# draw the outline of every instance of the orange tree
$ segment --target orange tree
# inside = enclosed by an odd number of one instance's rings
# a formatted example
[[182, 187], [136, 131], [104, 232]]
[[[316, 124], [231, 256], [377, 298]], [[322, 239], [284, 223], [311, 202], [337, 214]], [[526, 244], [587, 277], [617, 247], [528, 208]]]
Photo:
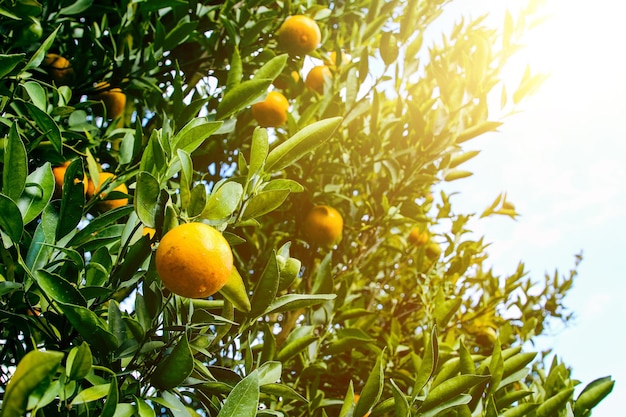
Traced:
[[[499, 76], [534, 17], [531, 5], [516, 18], [508, 13], [502, 26], [490, 27], [483, 18], [461, 20], [437, 41], [425, 35], [450, 1], [437, 0], [316, 2], [203, 2], [180, 0], [131, 1], [5, 0], [0, 5], [0, 126], [2, 173], [0, 200], [0, 375], [2, 416], [197, 416], [548, 416], [586, 416], [614, 387], [611, 377], [598, 378], [576, 393], [570, 369], [556, 358], [546, 367], [543, 355], [525, 349], [533, 339], [549, 330], [549, 321], [570, 319], [562, 302], [577, 273], [555, 274], [540, 282], [531, 280], [522, 264], [508, 275], [497, 277], [487, 265], [486, 241], [471, 234], [468, 221], [479, 216], [454, 210], [447, 182], [470, 175], [459, 167], [477, 152], [465, 150], [466, 141], [498, 128], [503, 120], [489, 118], [490, 98], [496, 93], [506, 114], [540, 83], [541, 77], [527, 72], [518, 87], [505, 89]], [[161, 238], [178, 225], [195, 222], [207, 223], [233, 249], [219, 293], [192, 300], [168, 291], [158, 275], [155, 260]], [[258, 126], [249, 108], [279, 88], [288, 101], [287, 122], [268, 129]], [[206, 242], [196, 236], [167, 243], [194, 259]], [[516, 215], [513, 205], [500, 195], [480, 216]], [[316, 90], [305, 86], [308, 68], [326, 64], [327, 71]], [[167, 281], [186, 280], [185, 270], [168, 260]], [[332, 207], [316, 217], [316, 226], [306, 223], [313, 206]], [[328, 217], [333, 239], [316, 239]], [[54, 168], [60, 165], [64, 173], [56, 194]], [[282, 35], [279, 27], [294, 14], [299, 16]], [[198, 280], [198, 265], [188, 262]]]

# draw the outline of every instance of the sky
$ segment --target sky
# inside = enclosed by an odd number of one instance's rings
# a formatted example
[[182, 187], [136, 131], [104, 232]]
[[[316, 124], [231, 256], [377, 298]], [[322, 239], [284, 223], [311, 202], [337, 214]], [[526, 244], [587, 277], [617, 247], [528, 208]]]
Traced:
[[[459, 212], [481, 213], [499, 193], [505, 192], [521, 215], [516, 221], [502, 215], [475, 223], [475, 230], [493, 244], [488, 251], [495, 271], [503, 274], [513, 272], [518, 262], [523, 260], [531, 276], [538, 281], [557, 270], [565, 276], [573, 266], [576, 253], [584, 255], [573, 287], [564, 303], [576, 316], [568, 327], [538, 340], [537, 349], [551, 347], [559, 359], [572, 369], [572, 377], [581, 381], [576, 394], [588, 383], [597, 378], [611, 375], [616, 382], [613, 392], [593, 412], [593, 417], [607, 417], [623, 414], [622, 398], [626, 398], [626, 362], [622, 358], [625, 335], [626, 258], [622, 253], [626, 231], [626, 80], [624, 74], [626, 59], [622, 42], [626, 39], [626, 27], [623, 23], [626, 3], [616, 0], [600, 0], [593, 2], [578, 0], [548, 0], [544, 8], [550, 18], [526, 36], [526, 47], [518, 56], [519, 70], [529, 63], [533, 71], [548, 72], [550, 76], [537, 93], [523, 103], [520, 113], [507, 118], [499, 131], [470, 142], [469, 149], [481, 149], [480, 155], [462, 166], [475, 173], [472, 177], [456, 181], [445, 186], [446, 191], [460, 191], [453, 201]], [[509, 0], [472, 0], [463, 2], [462, 9], [452, 11], [478, 16], [486, 11], [498, 16], [504, 4], [514, 12], [525, 2]]]

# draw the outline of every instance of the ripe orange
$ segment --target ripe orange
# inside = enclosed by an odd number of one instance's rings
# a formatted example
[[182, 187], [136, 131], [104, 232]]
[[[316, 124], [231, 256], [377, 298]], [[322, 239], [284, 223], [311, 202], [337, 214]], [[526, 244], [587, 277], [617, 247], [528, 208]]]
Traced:
[[[128, 204], [128, 198], [121, 198], [108, 200], [106, 199], [107, 193], [100, 193], [100, 190], [103, 184], [108, 180], [114, 180], [114, 175], [109, 172], [100, 172], [99, 179], [99, 184], [97, 188], [92, 180], [88, 180], [87, 196], [90, 200], [94, 195], [99, 194], [99, 197], [103, 199], [97, 203], [97, 208], [101, 211], [107, 211], [119, 207], [124, 206]], [[121, 183], [112, 190], [117, 191], [128, 195], [128, 189], [124, 183]]]
[[74, 71], [69, 61], [65, 58], [57, 54], [52, 53], [48, 53], [45, 57], [43, 65], [54, 82], [58, 86], [71, 84], [74, 76]]
[[429, 240], [429, 234], [427, 230], [421, 230], [420, 227], [416, 226], [410, 232], [408, 237], [408, 241], [412, 244], [416, 246], [420, 246], [426, 244]]
[[103, 102], [106, 109], [107, 118], [114, 119], [122, 115], [126, 105], [126, 96], [120, 88], [110, 88], [110, 84], [107, 82], [99, 82], [95, 87], [98, 92], [90, 97], [94, 100]]
[[305, 82], [306, 86], [311, 89], [318, 92], [318, 93], [323, 94], [324, 90], [325, 78], [332, 78], [332, 73], [328, 66], [323, 65], [319, 65], [312, 68], [307, 75]]
[[284, 124], [287, 120], [287, 111], [290, 104], [283, 94], [276, 91], [270, 91], [264, 101], [256, 103], [251, 107], [252, 114], [256, 121], [263, 127], [277, 127]]
[[319, 45], [321, 41], [321, 32], [319, 27], [313, 19], [303, 15], [295, 15], [287, 18], [280, 27], [277, 33], [279, 46], [290, 54], [300, 56], [308, 54], [314, 51]]
[[325, 63], [330, 66], [333, 67], [339, 67], [346, 64], [350, 63], [351, 59], [351, 56], [343, 51], [341, 51], [341, 53], [340, 62], [337, 62], [337, 55], [336, 51], [333, 51], [329, 53], [328, 59], [325, 59]]
[[[67, 168], [72, 161], [67, 161], [59, 166], [53, 167], [52, 170], [55, 182], [55, 186], [54, 195], [55, 198], [60, 198], [62, 194], [62, 188], [64, 183], [64, 179]], [[88, 183], [87, 177], [85, 174], [83, 181], [84, 193], [87, 193]], [[76, 178], [73, 183], [77, 183], [80, 181]]]
[[233, 267], [233, 256], [230, 246], [221, 233], [207, 224], [194, 222], [176, 226], [165, 234], [156, 250], [156, 270], [166, 288], [177, 295], [190, 298], [203, 298], [214, 294], [226, 284], [230, 277]]
[[308, 213], [304, 221], [303, 228], [303, 232], [310, 242], [325, 246], [336, 243], [340, 238], [342, 234], [343, 224], [343, 219], [340, 213], [332, 207], [325, 205], [316, 205]]
[[142, 235], [147, 236], [151, 239], [153, 238], [156, 232], [156, 231], [154, 228], [146, 226], [143, 226], [143, 228]]

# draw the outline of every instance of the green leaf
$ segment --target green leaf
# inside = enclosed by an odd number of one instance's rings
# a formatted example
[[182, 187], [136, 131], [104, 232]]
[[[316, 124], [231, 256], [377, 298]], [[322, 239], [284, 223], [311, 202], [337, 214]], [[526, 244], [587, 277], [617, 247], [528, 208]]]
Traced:
[[191, 217], [195, 217], [201, 215], [204, 210], [206, 206], [207, 200], [207, 195], [205, 185], [201, 183], [199, 183], [192, 188], [190, 195], [190, 200], [187, 209], [188, 215]]
[[61, 207], [57, 226], [56, 235], [58, 240], [74, 230], [80, 222], [82, 218], [85, 201], [84, 185], [81, 183], [76, 183], [72, 180], [78, 177], [83, 178], [83, 170], [81, 161], [77, 159], [67, 167], [64, 178], [64, 185], [62, 191]]
[[533, 361], [537, 354], [536, 352], [522, 352], [508, 358], [504, 361], [504, 365], [503, 378], [504, 378], [520, 370]]
[[572, 398], [574, 388], [570, 388], [561, 391], [555, 395], [551, 397], [545, 401], [537, 408], [535, 412], [537, 417], [546, 417], [558, 415], [559, 411], [562, 410], [566, 403], [568, 403]]
[[476, 137], [489, 132], [495, 131], [504, 123], [493, 121], [484, 121], [468, 128], [462, 132], [457, 136], [456, 143], [459, 144]]
[[86, 226], [74, 235], [67, 245], [67, 246], [72, 247], [80, 246], [92, 240], [97, 233], [103, 230], [108, 226], [115, 223], [120, 219], [130, 214], [133, 210], [133, 206], [123, 206], [109, 211], [95, 218]]
[[61, 8], [59, 11], [59, 15], [76, 15], [81, 13], [88, 9], [92, 4], [94, 0], [79, 0], [74, 2], [70, 5], [66, 7]]
[[156, 417], [156, 414], [154, 410], [150, 407], [146, 401], [141, 398], [137, 397], [135, 397], [135, 401], [137, 405], [137, 409], [139, 416], [140, 417]]
[[0, 193], [0, 213], [3, 213], [0, 217], [0, 229], [16, 244], [20, 241], [23, 229], [23, 222], [21, 213], [18, 207], [12, 199]]
[[251, 305], [244, 282], [236, 267], [233, 267], [228, 282], [218, 291], [237, 309], [246, 313], [251, 311]]
[[256, 417], [259, 398], [259, 378], [258, 371], [255, 370], [237, 384], [229, 394], [222, 408], [216, 417]]
[[278, 289], [279, 277], [278, 263], [276, 257], [276, 252], [272, 251], [267, 261], [266, 265], [255, 289], [251, 301], [251, 306], [250, 317], [257, 317], [261, 315], [274, 300]]
[[443, 382], [431, 390], [422, 404], [420, 408], [420, 412], [425, 412], [441, 404], [454, 399], [474, 386], [480, 384], [491, 377], [487, 375], [467, 375], [458, 375]]
[[23, 61], [25, 54], [0, 54], [0, 79], [1, 79], [12, 72], [16, 68], [19, 63]]
[[21, 195], [17, 201], [17, 205], [21, 212], [24, 220], [24, 224], [28, 224], [40, 215], [49, 203], [54, 192], [55, 182], [50, 163], [46, 162], [45, 164], [39, 167], [29, 175], [26, 179], [25, 187]]
[[24, 189], [28, 172], [28, 163], [26, 149], [21, 139], [17, 129], [17, 123], [12, 123], [4, 151], [4, 156], [2, 192], [14, 201], [18, 199]]
[[87, 303], [81, 293], [70, 283], [61, 276], [42, 269], [34, 272], [34, 277], [37, 283], [44, 293], [53, 300], [68, 304], [86, 307]]
[[42, 268], [48, 263], [50, 254], [54, 251], [51, 245], [55, 244], [55, 232], [58, 220], [58, 212], [54, 206], [48, 204], [44, 209], [41, 220], [37, 226], [26, 255], [25, 262], [28, 269], [35, 270]]
[[4, 392], [1, 417], [10, 417], [26, 415], [26, 410], [29, 396], [36, 387], [54, 373], [64, 356], [62, 352], [48, 351], [35, 351], [28, 352], [20, 361]]
[[226, 90], [230, 89], [241, 82], [242, 78], [242, 63], [240, 54], [239, 49], [237, 45], [232, 45], [233, 52], [230, 61], [230, 68], [227, 75], [226, 86]]
[[288, 190], [291, 192], [300, 192], [304, 191], [304, 187], [299, 183], [293, 180], [287, 179], [274, 179], [264, 184], [262, 188], [263, 191], [276, 190]]
[[269, 173], [281, 170], [290, 165], [328, 140], [332, 135], [342, 121], [341, 116], [332, 118], [321, 120], [305, 127], [287, 140], [276, 147], [270, 152], [266, 160], [265, 171]]
[[247, 181], [250, 181], [253, 176], [259, 173], [263, 166], [268, 155], [269, 147], [269, 140], [267, 130], [261, 127], [256, 127], [253, 133], [252, 140], [250, 158], [250, 164], [249, 164]]
[[274, 300], [267, 309], [264, 314], [269, 314], [278, 313], [314, 306], [336, 298], [336, 294], [318, 294], [314, 295], [304, 294], [288, 294], [274, 299]]
[[585, 414], [587, 410], [590, 410], [600, 403], [613, 389], [615, 383], [610, 376], [597, 379], [588, 384], [578, 396], [575, 402], [574, 413], [575, 417], [581, 417]]
[[254, 79], [258, 80], [262, 79], [267, 80], [273, 80], [277, 78], [282, 72], [287, 62], [288, 56], [287, 54], [283, 54], [275, 57], [271, 59], [255, 72]]
[[25, 89], [31, 100], [41, 111], [46, 111], [48, 100], [46, 92], [42, 86], [37, 82], [33, 81], [29, 81], [23, 84], [23, 88]]
[[314, 333], [315, 327], [310, 325], [297, 326], [294, 330], [293, 329], [278, 352], [275, 358], [283, 362], [288, 360], [299, 354], [309, 345], [319, 339]]
[[67, 377], [71, 380], [77, 380], [85, 378], [88, 375], [92, 368], [93, 358], [89, 345], [83, 341], [81, 345], [71, 349], [66, 362], [66, 371]]
[[243, 193], [243, 188], [241, 184], [233, 181], [227, 181], [214, 191], [208, 198], [205, 208], [200, 216], [209, 220], [221, 220], [230, 217], [240, 204]]
[[256, 218], [268, 213], [280, 207], [289, 195], [291, 191], [287, 190], [272, 190], [268, 191], [262, 191], [257, 194], [252, 196], [246, 203], [243, 214], [242, 219], [247, 220]]
[[275, 383], [281, 379], [282, 369], [282, 363], [277, 361], [268, 361], [270, 362], [263, 363], [263, 365], [258, 368], [259, 376], [259, 385], [261, 386], [272, 383]]
[[312, 289], [311, 294], [332, 293], [333, 291], [332, 266], [332, 250], [324, 258], [320, 263], [316, 271]]
[[194, 367], [193, 358], [186, 334], [183, 334], [178, 342], [174, 347], [171, 353], [166, 356], [164, 360], [160, 362], [151, 378], [152, 385], [161, 390], [168, 390], [176, 387], [182, 383], [191, 373]]
[[33, 104], [28, 102], [24, 102], [29, 114], [40, 130], [42, 135], [44, 135], [50, 141], [54, 148], [59, 154], [63, 154], [63, 142], [60, 128], [51, 116], [46, 113]]
[[508, 409], [502, 413], [502, 417], [516, 417], [531, 416], [533, 412], [540, 405], [535, 403], [520, 403], [516, 407]]
[[282, 397], [284, 399], [294, 401], [299, 401], [304, 403], [308, 403], [308, 400], [291, 387], [287, 385], [283, 384], [273, 383], [269, 383], [261, 385], [260, 390], [261, 393], [278, 397]]
[[82, 306], [67, 304], [57, 301], [58, 305], [68, 320], [72, 325], [87, 342], [100, 353], [106, 353], [112, 351], [118, 346], [118, 342], [114, 335], [107, 331], [104, 324], [98, 316], [92, 311]]
[[154, 228], [156, 226], [155, 221], [155, 217], [159, 201], [160, 187], [158, 180], [148, 172], [143, 171], [138, 173], [137, 178], [134, 202], [134, 207], [138, 217], [146, 226]]
[[498, 338], [494, 344], [494, 348], [489, 366], [489, 372], [491, 376], [490, 385], [489, 389], [487, 392], [487, 398], [494, 394], [499, 387], [503, 377], [504, 369], [504, 361], [502, 355], [500, 341]]
[[243, 81], [232, 89], [227, 91], [217, 109], [216, 119], [221, 120], [226, 119], [251, 104], [262, 95], [266, 92], [272, 81], [271, 79], [253, 79], [251, 80]]
[[[57, 33], [61, 27], [60, 24], [41, 44], [32, 56], [25, 66], [24, 70], [28, 70], [32, 68], [39, 67], [45, 57], [46, 52], [50, 49], [56, 37]], [[62, 152], [57, 149], [60, 153]]]
[[361, 392], [360, 397], [355, 407], [353, 417], [364, 417], [378, 401], [382, 393], [384, 378], [383, 361], [384, 349], [378, 356], [374, 366], [368, 377], [364, 386]]
[[394, 406], [395, 413], [393, 414], [397, 417], [410, 417], [410, 407], [406, 396], [397, 385], [393, 379], [389, 379], [393, 390]]
[[436, 328], [433, 328], [425, 344], [425, 350], [421, 365], [415, 380], [413, 390], [413, 402], [419, 396], [422, 390], [433, 376], [437, 367], [438, 357], [438, 343], [437, 339]]
[[423, 413], [418, 414], [421, 417], [434, 417], [439, 416], [442, 411], [467, 404], [471, 401], [472, 397], [467, 394], [461, 394], [449, 400], [448, 400], [434, 404], [432, 409]]
[[172, 138], [173, 146], [173, 150], [175, 151], [180, 149], [190, 154], [197, 149], [200, 145], [223, 125], [223, 122], [208, 121], [205, 117], [199, 117], [193, 119], [188, 123]]
[[103, 398], [108, 395], [110, 388], [111, 384], [107, 383], [102, 384], [98, 384], [80, 391], [74, 398], [71, 403], [72, 406], [83, 404], [95, 401]]

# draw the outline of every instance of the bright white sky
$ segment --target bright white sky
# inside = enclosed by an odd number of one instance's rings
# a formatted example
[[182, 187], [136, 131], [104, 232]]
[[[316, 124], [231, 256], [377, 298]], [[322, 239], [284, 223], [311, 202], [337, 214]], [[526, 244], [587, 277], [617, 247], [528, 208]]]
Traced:
[[[553, 347], [557, 356], [573, 369], [573, 377], [582, 381], [576, 394], [588, 383], [599, 377], [612, 375], [616, 385], [611, 395], [594, 410], [593, 417], [622, 416], [626, 387], [626, 363], [623, 359], [626, 281], [626, 257], [623, 253], [626, 230], [626, 78], [626, 55], [624, 51], [626, 3], [614, 0], [548, 0], [545, 8], [553, 17], [528, 35], [526, 48], [519, 56], [521, 65], [530, 64], [533, 70], [551, 73], [551, 77], [536, 94], [524, 103], [523, 112], [508, 119], [498, 133], [473, 141], [469, 146], [482, 150], [480, 155], [462, 167], [475, 172], [475, 176], [448, 184], [445, 190], [462, 192], [453, 201], [460, 210], [479, 213], [501, 192], [505, 192], [521, 214], [517, 222], [505, 217], [488, 219], [477, 224], [477, 231], [493, 243], [490, 252], [495, 271], [502, 273], [513, 272], [519, 260], [523, 260], [534, 279], [542, 281], [544, 273], [553, 273], [556, 268], [565, 276], [574, 263], [574, 255], [582, 251], [584, 259], [579, 268], [579, 275], [565, 303], [577, 315], [574, 324], [554, 336], [540, 340], [538, 348]], [[472, 0], [463, 2], [463, 12], [477, 16], [493, 10], [495, 16], [504, 4], [514, 11], [526, 1], [502, 0]]]

